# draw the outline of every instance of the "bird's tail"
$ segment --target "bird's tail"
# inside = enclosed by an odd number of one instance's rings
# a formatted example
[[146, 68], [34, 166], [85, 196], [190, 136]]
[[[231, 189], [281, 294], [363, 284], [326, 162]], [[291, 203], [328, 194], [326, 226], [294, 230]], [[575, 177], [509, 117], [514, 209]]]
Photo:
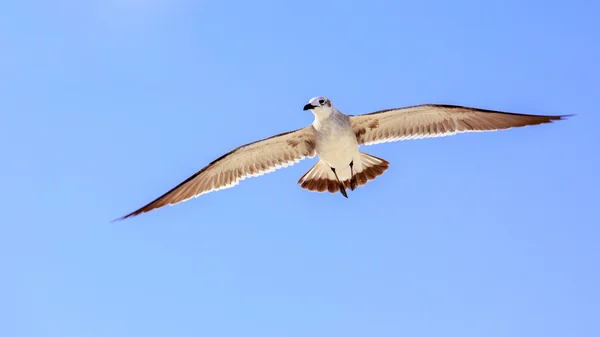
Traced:
[[[302, 187], [310, 191], [336, 193], [340, 191], [340, 185], [337, 181], [335, 175], [329, 166], [324, 161], [319, 161], [297, 181]], [[355, 163], [353, 171], [357, 186], [361, 186], [381, 175], [389, 168], [389, 162], [383, 159], [359, 151], [359, 156], [360, 164]], [[345, 188], [351, 189], [351, 179], [341, 181]]]
[[[373, 180], [377, 177], [383, 174], [389, 167], [389, 162], [384, 159], [367, 154], [363, 152], [359, 152], [360, 161], [361, 163], [360, 167], [356, 167], [354, 173], [354, 177], [356, 180], [357, 186], [365, 185], [368, 181]], [[345, 186], [350, 186], [350, 180], [344, 182]]]

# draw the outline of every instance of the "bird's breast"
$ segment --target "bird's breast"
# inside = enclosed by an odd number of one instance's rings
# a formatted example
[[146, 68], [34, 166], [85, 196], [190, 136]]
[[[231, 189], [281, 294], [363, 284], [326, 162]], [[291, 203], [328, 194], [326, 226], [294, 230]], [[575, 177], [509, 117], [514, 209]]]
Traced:
[[347, 126], [334, 124], [325, 126], [321, 130], [317, 130], [316, 149], [317, 154], [321, 160], [325, 161], [329, 165], [334, 168], [347, 166], [351, 162], [358, 151], [358, 145], [356, 137], [349, 124]]

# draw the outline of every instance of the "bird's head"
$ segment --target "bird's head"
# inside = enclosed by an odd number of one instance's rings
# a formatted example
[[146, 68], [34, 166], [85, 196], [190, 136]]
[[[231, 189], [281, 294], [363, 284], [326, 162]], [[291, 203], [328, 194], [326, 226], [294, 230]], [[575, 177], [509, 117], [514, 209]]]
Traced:
[[310, 110], [316, 117], [321, 119], [329, 117], [329, 116], [335, 109], [330, 101], [327, 97], [319, 96], [318, 97], [314, 97], [310, 99], [308, 103], [304, 106], [303, 110]]

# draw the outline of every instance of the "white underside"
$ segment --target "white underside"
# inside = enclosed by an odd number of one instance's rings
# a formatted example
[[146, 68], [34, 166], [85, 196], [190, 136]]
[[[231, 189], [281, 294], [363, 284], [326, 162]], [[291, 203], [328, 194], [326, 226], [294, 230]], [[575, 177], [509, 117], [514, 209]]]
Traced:
[[351, 177], [350, 163], [353, 162], [353, 173], [362, 172], [362, 167], [358, 149], [358, 143], [355, 135], [349, 123], [344, 123], [344, 121], [333, 121], [330, 123], [322, 123], [317, 127], [316, 152], [318, 157], [330, 167], [335, 168], [338, 178], [342, 181], [350, 179]]

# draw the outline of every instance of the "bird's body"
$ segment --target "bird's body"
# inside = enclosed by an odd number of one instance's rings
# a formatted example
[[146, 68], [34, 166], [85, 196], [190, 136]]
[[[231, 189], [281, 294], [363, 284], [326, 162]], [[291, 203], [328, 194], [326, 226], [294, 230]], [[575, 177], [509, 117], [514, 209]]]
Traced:
[[358, 148], [359, 146], [351, 126], [349, 117], [335, 110], [332, 114], [322, 120], [316, 118], [312, 125], [313, 125], [316, 134], [315, 141], [315, 146], [316, 156], [330, 167], [336, 169], [337, 175], [342, 182], [351, 178], [349, 164], [353, 162], [359, 165], [358, 157], [359, 153]]
[[359, 151], [359, 146], [411, 139], [448, 136], [457, 133], [491, 131], [547, 123], [567, 117], [519, 114], [451, 105], [431, 104], [384, 110], [358, 116], [346, 115], [337, 110], [327, 97], [314, 97], [304, 106], [304, 110], [310, 110], [315, 116], [314, 123], [304, 128], [277, 135], [239, 147], [220, 157], [163, 195], [139, 209], [121, 218], [125, 218], [168, 205], [172, 205], [206, 193], [232, 187], [248, 177], [258, 176], [295, 163], [305, 158], [319, 157], [317, 163], [297, 181], [301, 187], [310, 191], [339, 193], [348, 198], [346, 189], [353, 190], [380, 176], [388, 169], [389, 164], [386, 160]]

